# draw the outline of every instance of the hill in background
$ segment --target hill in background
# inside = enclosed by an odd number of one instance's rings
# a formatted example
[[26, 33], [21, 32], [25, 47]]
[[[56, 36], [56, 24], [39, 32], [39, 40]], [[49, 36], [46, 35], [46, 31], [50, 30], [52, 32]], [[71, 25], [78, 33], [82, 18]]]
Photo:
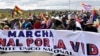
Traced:
[[[22, 16], [25, 18], [29, 16], [29, 12], [30, 13], [37, 15], [40, 15], [40, 13], [45, 13], [47, 10], [50, 15], [53, 11], [58, 12], [64, 12], [69, 10], [50, 10], [40, 9], [36, 9], [34, 10], [23, 10], [23, 12]], [[0, 19], [6, 18], [6, 17], [11, 19], [12, 17], [12, 9], [0, 9]], [[19, 16], [14, 16], [17, 17]]]

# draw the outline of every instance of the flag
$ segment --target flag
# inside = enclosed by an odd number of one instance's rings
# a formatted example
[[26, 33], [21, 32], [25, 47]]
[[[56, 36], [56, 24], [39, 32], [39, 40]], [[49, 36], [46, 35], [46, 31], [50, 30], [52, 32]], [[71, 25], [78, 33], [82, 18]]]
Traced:
[[97, 21], [96, 20], [98, 16], [97, 10], [94, 8], [93, 9], [93, 21]]
[[11, 13], [13, 19], [14, 17], [14, 10], [11, 10]]
[[99, 22], [97, 10], [94, 8], [91, 16], [90, 15], [90, 19], [88, 21], [94, 24], [92, 25], [98, 28], [99, 26]]
[[86, 11], [90, 12], [92, 8], [92, 6], [83, 2], [82, 3], [81, 5], [84, 7], [85, 11]]
[[99, 25], [98, 14], [96, 9], [94, 7], [93, 9], [93, 20], [94, 26], [98, 27]]
[[17, 6], [15, 6], [14, 11], [15, 16], [17, 14], [22, 14], [22, 10]]

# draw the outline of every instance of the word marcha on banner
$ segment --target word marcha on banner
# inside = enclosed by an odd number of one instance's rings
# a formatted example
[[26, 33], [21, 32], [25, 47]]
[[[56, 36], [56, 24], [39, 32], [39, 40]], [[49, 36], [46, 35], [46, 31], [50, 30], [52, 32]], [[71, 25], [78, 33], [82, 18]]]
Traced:
[[35, 30], [31, 31], [8, 31], [8, 37], [54, 37], [53, 32], [52, 31], [44, 30], [39, 30], [33, 31]]

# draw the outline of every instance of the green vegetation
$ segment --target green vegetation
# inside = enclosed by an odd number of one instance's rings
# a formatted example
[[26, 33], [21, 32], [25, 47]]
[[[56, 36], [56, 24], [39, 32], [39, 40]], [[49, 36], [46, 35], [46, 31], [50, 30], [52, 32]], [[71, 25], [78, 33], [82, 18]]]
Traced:
[[[49, 14], [53, 13], [51, 12], [56, 10], [47, 10], [42, 9], [38, 9], [36, 10], [26, 10], [28, 11], [24, 10], [23, 9], [23, 14], [22, 15], [18, 15], [14, 16], [15, 18], [18, 17], [22, 16], [23, 18], [27, 18], [29, 16], [29, 12], [30, 13], [37, 15], [41, 15], [39, 14], [44, 13], [47, 11], [48, 11]], [[12, 9], [0, 9], [0, 19], [2, 19], [6, 17], [10, 19], [12, 18]], [[61, 10], [55, 12], [59, 12], [66, 11], [64, 10], [59, 11]]]
[[[47, 10], [49, 14], [56, 15], [60, 13], [61, 12], [65, 12], [69, 10], [49, 10], [41, 9], [37, 9], [35, 10], [23, 10], [23, 14], [21, 15], [17, 15], [13, 17], [16, 18], [17, 18], [21, 16], [24, 18], [26, 18], [30, 15], [28, 14], [31, 13], [34, 15], [40, 15], [42, 13], [46, 13]], [[4, 18], [12, 19], [12, 9], [0, 9], [0, 20], [2, 20]], [[52, 12], [55, 12], [55, 14], [52, 14]], [[99, 14], [99, 19], [100, 17], [100, 12]], [[75, 9], [74, 11], [76, 11]], [[73, 12], [72, 10], [71, 12]]]
[[[2, 19], [6, 17], [8, 18], [12, 18], [12, 13], [11, 9], [0, 9], [0, 19]], [[29, 15], [29, 13], [35, 14], [40, 15], [38, 14], [43, 13], [47, 10], [30, 10], [24, 11], [23, 9], [23, 14], [21, 16], [26, 17], [30, 16]], [[17, 16], [13, 16], [15, 17], [19, 17], [20, 15], [15, 15]]]

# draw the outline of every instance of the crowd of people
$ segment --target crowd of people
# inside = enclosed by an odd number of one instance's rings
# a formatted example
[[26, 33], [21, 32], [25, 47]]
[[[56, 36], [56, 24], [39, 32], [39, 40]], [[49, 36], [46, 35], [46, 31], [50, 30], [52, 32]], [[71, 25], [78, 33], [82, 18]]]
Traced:
[[60, 14], [54, 15], [54, 13], [51, 14], [43, 13], [42, 14], [37, 16], [38, 15], [32, 15], [27, 18], [25, 18], [25, 19], [21, 17], [17, 18], [16, 18], [9, 20], [6, 18], [2, 21], [0, 23], [0, 29], [6, 30], [4, 29], [8, 30], [12, 30], [11, 29], [13, 30], [18, 29], [24, 30], [24, 29], [28, 30], [39, 29], [49, 29], [64, 30], [71, 30], [76, 31], [74, 30], [85, 31], [98, 32], [97, 28], [94, 26], [93, 27], [93, 23], [94, 22], [90, 21], [89, 20], [91, 16], [91, 13], [89, 12], [83, 12], [85, 13], [81, 12], [67, 12], [65, 13], [63, 12], [58, 13]]
[[[62, 30], [66, 30], [81, 31], [85, 31], [94, 32], [98, 32], [97, 27], [93, 26], [93, 22], [88, 20], [90, 19], [91, 16], [91, 13], [89, 12], [60, 12], [59, 14], [51, 13], [53, 14], [43, 13], [39, 15], [31, 15], [27, 18], [21, 18], [23, 17], [16, 18], [12, 18], [14, 19], [9, 20], [6, 18], [2, 21], [0, 21], [0, 29], [3, 30], [19, 30], [17, 29], [22, 30], [26, 30], [41, 29], [49, 29]], [[63, 55], [57, 54], [59, 55], [55, 55], [58, 56], [65, 56]], [[6, 53], [4, 52], [0, 52], [1, 53]]]

